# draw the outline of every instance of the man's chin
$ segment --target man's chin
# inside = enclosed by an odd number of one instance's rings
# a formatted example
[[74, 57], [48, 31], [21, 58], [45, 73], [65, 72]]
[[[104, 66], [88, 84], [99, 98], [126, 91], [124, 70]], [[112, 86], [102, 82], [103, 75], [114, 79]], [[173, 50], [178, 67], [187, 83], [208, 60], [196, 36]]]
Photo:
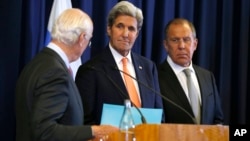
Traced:
[[180, 59], [177, 61], [174, 62], [179, 65], [184, 67], [188, 67], [190, 64], [190, 62], [185, 59], [181, 59], [180, 61]]

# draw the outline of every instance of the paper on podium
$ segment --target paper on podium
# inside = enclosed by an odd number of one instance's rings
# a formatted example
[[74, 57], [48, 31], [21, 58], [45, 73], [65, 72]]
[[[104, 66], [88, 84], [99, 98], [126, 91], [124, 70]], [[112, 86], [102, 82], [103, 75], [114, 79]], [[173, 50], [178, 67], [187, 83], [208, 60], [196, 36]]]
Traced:
[[[124, 106], [118, 105], [108, 104], [104, 104], [103, 107], [101, 122], [102, 125], [107, 124], [112, 125], [118, 127], [119, 127], [120, 121], [124, 110]], [[144, 108], [139, 108], [141, 112], [145, 118], [148, 124], [149, 123], [156, 124], [160, 124], [162, 119], [162, 109]], [[135, 125], [141, 124], [141, 117], [139, 113], [135, 107], [132, 107], [131, 109], [132, 115], [134, 119]]]

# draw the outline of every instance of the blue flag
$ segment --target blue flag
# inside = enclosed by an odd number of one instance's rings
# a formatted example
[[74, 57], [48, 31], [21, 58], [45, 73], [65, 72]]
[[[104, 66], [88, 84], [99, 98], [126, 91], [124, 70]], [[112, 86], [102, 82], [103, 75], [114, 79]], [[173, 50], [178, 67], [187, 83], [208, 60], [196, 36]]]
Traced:
[[[52, 30], [52, 27], [54, 23], [57, 18], [63, 11], [67, 9], [72, 8], [71, 0], [54, 0], [53, 5], [51, 10], [49, 19], [48, 23], [46, 36], [45, 41], [45, 45], [46, 47], [51, 40], [51, 34], [50, 34]], [[79, 67], [82, 63], [81, 58], [79, 58], [79, 59], [71, 63], [70, 62], [70, 67], [71, 67], [73, 74], [74, 79], [76, 74], [76, 73]]]

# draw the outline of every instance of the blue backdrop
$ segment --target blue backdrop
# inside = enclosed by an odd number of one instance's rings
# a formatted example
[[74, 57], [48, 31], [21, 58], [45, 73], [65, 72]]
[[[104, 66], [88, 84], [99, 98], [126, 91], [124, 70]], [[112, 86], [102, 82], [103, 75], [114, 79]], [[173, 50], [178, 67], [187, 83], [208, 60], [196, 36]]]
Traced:
[[[144, 22], [142, 30], [136, 42], [140, 48], [133, 48], [134, 51], [152, 60], [157, 64], [165, 60], [166, 54], [163, 48], [163, 30], [166, 23], [173, 18], [178, 17], [183, 17], [188, 19], [193, 22], [197, 30], [197, 36], [199, 40], [198, 49], [194, 56], [194, 63], [195, 63], [214, 72], [217, 82], [222, 102], [226, 120], [225, 124], [250, 124], [250, 116], [249, 112], [250, 106], [249, 102], [250, 98], [249, 93], [250, 81], [250, 57], [249, 53], [250, 29], [250, 0], [129, 0], [142, 9], [144, 16]], [[0, 5], [0, 26], [1, 30], [0, 35], [0, 96], [0, 140], [14, 140], [15, 128], [15, 115], [14, 108], [15, 96], [14, 94], [16, 81], [20, 72], [23, 67], [43, 47], [50, 10], [52, 6], [53, 0], [1, 0]], [[106, 19], [108, 12], [119, 0], [72, 0], [72, 6], [83, 10], [89, 14], [94, 22], [94, 30], [92, 42], [92, 48], [86, 50], [82, 57], [82, 61], [84, 62], [93, 56], [106, 46], [108, 39], [106, 33]]]

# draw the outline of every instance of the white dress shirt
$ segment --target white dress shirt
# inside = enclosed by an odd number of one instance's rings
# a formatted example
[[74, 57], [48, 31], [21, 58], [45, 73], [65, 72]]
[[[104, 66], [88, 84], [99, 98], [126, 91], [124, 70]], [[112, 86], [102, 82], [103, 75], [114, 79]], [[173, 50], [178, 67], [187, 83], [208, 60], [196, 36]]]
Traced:
[[172, 68], [180, 83], [189, 101], [190, 101], [190, 99], [188, 93], [187, 81], [186, 78], [187, 80], [185, 73], [184, 74], [183, 70], [189, 68], [191, 71], [191, 77], [194, 83], [195, 87], [197, 90], [200, 103], [201, 103], [201, 98], [200, 89], [197, 77], [195, 73], [195, 71], [192, 66], [192, 61], [189, 67], [183, 67], [174, 63], [172, 59], [168, 56], [167, 58], [167, 62], [169, 63], [171, 68]]

